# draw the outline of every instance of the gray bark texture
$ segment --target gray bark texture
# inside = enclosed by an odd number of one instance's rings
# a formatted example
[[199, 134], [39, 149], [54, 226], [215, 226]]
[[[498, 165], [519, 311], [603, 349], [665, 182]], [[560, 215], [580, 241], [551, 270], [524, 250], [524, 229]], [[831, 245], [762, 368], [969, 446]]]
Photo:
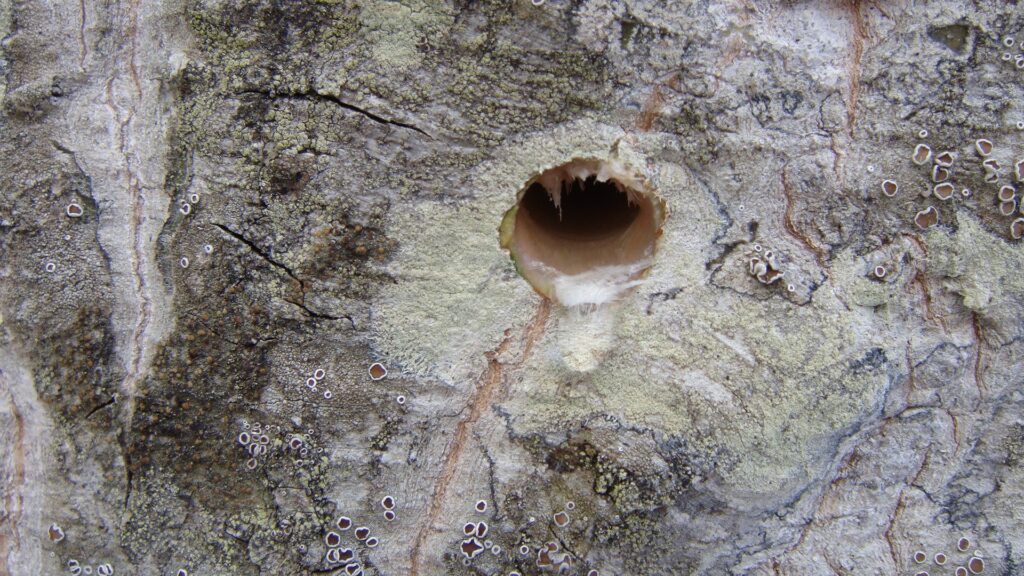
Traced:
[[[0, 0], [0, 574], [281, 575], [885, 575], [1024, 574], [1024, 218], [1024, 9], [1016, 1], [920, 0], [454, 0]], [[600, 305], [567, 306], [537, 295], [498, 240], [503, 216], [543, 171], [580, 159], [631, 175], [669, 208], [647, 275], [624, 296]]]

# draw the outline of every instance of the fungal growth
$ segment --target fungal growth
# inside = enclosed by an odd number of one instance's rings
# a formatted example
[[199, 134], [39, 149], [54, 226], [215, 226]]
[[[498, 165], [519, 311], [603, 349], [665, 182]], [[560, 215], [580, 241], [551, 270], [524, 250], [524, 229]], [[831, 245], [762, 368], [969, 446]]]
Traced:
[[1010, 228], [1011, 237], [1015, 240], [1018, 240], [1024, 237], [1024, 218], [1017, 218], [1011, 223]]
[[517, 203], [506, 212], [500, 227], [501, 246], [508, 250], [520, 273], [538, 293], [566, 306], [599, 305], [618, 300], [641, 282], [651, 265], [666, 213], [666, 207], [639, 173], [618, 160], [577, 159], [545, 171], [527, 182], [517, 196]]
[[62, 528], [58, 524], [54, 523], [49, 526], [48, 533], [49, 537], [52, 542], [60, 542], [64, 540], [65, 534]]
[[921, 165], [927, 162], [931, 158], [932, 152], [930, 147], [925, 144], [918, 144], [915, 148], [912, 159], [915, 164]]
[[782, 278], [784, 274], [780, 269], [775, 253], [771, 250], [766, 250], [761, 255], [761, 247], [755, 244], [755, 251], [757, 254], [752, 257], [749, 262], [749, 273], [763, 284], [770, 285]]
[[927, 208], [918, 212], [914, 219], [915, 224], [922, 229], [926, 229], [938, 224], [939, 218], [938, 211], [932, 206], [928, 206]]
[[944, 151], [935, 155], [935, 164], [941, 167], [947, 168], [951, 166], [955, 160], [956, 157], [954, 152], [950, 151]]
[[947, 182], [945, 182], [935, 186], [933, 190], [934, 195], [941, 200], [947, 200], [953, 196], [954, 190], [953, 185]]
[[1014, 200], [1016, 195], [1016, 190], [1013, 186], [1007, 185], [1003, 185], [998, 193], [998, 197], [1001, 202], [1010, 202]]
[[461, 550], [464, 556], [469, 559], [474, 558], [482, 552], [484, 548], [482, 544], [475, 538], [469, 538], [461, 542]]

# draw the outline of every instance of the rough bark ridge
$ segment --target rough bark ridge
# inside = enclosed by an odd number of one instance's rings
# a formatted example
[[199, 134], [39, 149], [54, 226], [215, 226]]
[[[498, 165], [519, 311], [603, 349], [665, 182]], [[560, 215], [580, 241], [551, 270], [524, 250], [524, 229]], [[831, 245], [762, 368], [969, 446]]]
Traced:
[[[774, 575], [957, 573], [1018, 574], [1024, 567], [1024, 401], [1020, 376], [1024, 354], [1024, 228], [1018, 190], [1024, 182], [1024, 15], [1009, 3], [731, 0], [434, 2], [425, 0], [68, 1], [0, 2], [0, 574], [113, 573], [162, 574], [733, 574]], [[498, 225], [530, 178], [575, 158], [614, 163], [652, 188], [671, 209], [648, 277], [626, 300], [601, 307], [567, 308], [537, 297], [499, 246]]]

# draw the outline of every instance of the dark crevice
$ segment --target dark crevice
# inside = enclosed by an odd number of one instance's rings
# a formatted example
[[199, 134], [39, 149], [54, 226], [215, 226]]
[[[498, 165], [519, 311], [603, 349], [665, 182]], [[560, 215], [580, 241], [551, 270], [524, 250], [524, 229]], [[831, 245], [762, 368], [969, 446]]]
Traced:
[[721, 268], [727, 258], [739, 247], [747, 244], [747, 241], [739, 240], [723, 244], [715, 244], [715, 246], [719, 248], [719, 253], [714, 257], [705, 263], [705, 270], [713, 273], [714, 272]]
[[594, 175], [584, 180], [577, 178], [562, 183], [559, 197], [560, 201], [557, 207], [550, 191], [538, 182], [528, 188], [519, 203], [519, 211], [526, 211], [539, 227], [550, 234], [565, 238], [578, 239], [582, 241], [621, 235], [639, 216], [641, 209], [639, 205], [632, 202], [614, 181], [599, 182]]
[[503, 517], [500, 507], [495, 486], [495, 461], [483, 442], [480, 440], [479, 434], [475, 434], [478, 441], [481, 441], [481, 451], [484, 458], [488, 464], [488, 485], [491, 504], [493, 508], [492, 516], [497, 520], [501, 520]]
[[127, 511], [133, 488], [133, 481], [134, 475], [133, 468], [132, 453], [126, 439], [127, 433], [122, 426], [122, 429], [117, 436], [122, 452], [124, 460], [125, 476], [125, 492], [123, 502], [123, 509]]
[[289, 299], [284, 298], [285, 301], [296, 306], [301, 309], [312, 318], [330, 320], [340, 320], [344, 319], [349, 321], [354, 329], [354, 323], [351, 317], [347, 316], [335, 316], [314, 311], [307, 307], [304, 303]]
[[299, 283], [304, 287], [305, 283], [295, 275], [293, 271], [286, 265], [272, 258], [267, 252], [263, 250], [253, 242], [241, 234], [219, 223], [213, 223], [213, 225], [230, 235], [247, 246], [262, 258], [273, 266], [285, 272], [290, 277]]
[[[282, 271], [295, 281], [299, 283], [300, 290], [305, 294], [306, 282], [297, 276], [290, 267], [276, 260], [267, 252], [243, 235], [222, 224], [214, 222], [212, 224], [221, 230], [247, 246], [251, 250], [274, 267]], [[296, 306], [302, 310], [312, 318], [330, 320], [340, 320], [344, 319], [349, 321], [353, 328], [355, 327], [354, 322], [351, 317], [346, 315], [340, 316], [336, 316], [318, 312], [311, 309], [302, 301], [284, 298], [284, 301]]]
[[116, 398], [111, 398], [111, 399], [97, 406], [90, 411], [82, 420], [87, 420], [93, 416], [96, 413], [105, 408], [110, 406], [116, 402]]
[[434, 140], [433, 136], [415, 125], [397, 120], [386, 118], [374, 113], [344, 101], [335, 95], [322, 93], [314, 91], [279, 93], [249, 89], [241, 91], [236, 94], [254, 94], [273, 99], [278, 98], [288, 98], [327, 101], [347, 110], [355, 112], [379, 124], [396, 126], [402, 128], [412, 130]]
[[665, 291], [652, 293], [648, 297], [648, 304], [646, 308], [646, 314], [651, 316], [654, 304], [658, 302], [666, 302], [670, 300], [674, 300], [683, 289], [682, 287], [677, 287]]

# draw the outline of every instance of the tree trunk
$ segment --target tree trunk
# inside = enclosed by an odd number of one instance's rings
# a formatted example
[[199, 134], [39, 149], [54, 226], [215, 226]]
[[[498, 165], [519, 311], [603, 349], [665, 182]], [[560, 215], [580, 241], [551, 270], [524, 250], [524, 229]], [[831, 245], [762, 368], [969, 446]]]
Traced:
[[0, 0], [0, 574], [445, 574], [890, 574], [976, 572], [1011, 575], [1023, 566], [1024, 428], [1021, 387], [1024, 226], [1016, 188], [1024, 185], [1024, 34], [1019, 9], [1006, 3], [722, 0], [685, 1], [511, 0], [477, 2], [303, 0], [51, 2]]

